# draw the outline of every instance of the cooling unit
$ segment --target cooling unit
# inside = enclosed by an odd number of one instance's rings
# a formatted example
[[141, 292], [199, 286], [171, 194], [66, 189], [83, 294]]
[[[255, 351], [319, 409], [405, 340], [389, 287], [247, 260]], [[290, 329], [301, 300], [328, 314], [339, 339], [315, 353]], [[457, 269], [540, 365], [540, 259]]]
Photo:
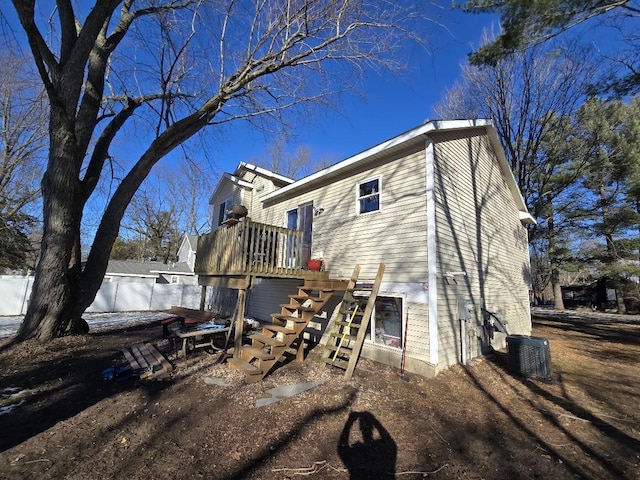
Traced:
[[545, 338], [519, 335], [510, 335], [506, 337], [507, 347], [507, 364], [508, 370], [512, 373], [527, 376], [549, 379], [551, 375], [551, 361], [549, 341]]

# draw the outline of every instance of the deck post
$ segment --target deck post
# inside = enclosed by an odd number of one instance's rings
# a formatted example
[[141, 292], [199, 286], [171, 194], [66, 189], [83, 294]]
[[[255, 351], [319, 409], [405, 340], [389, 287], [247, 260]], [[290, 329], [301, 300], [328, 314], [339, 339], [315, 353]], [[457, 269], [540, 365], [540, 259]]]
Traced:
[[206, 285], [202, 285], [201, 289], [200, 302], [199, 309], [202, 311], [206, 310], [205, 309], [206, 298], [207, 292], [206, 294], [207, 287]]
[[242, 337], [244, 324], [244, 320], [246, 296], [246, 289], [238, 289], [238, 294], [234, 320], [235, 324], [234, 349], [233, 358], [240, 358], [240, 352], [242, 345]]

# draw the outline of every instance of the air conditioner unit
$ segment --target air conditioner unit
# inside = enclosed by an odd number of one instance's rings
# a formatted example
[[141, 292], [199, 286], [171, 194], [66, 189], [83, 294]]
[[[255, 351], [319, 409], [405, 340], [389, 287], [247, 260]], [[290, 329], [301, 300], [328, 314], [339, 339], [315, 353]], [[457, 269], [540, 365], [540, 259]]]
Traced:
[[527, 376], [549, 379], [551, 375], [551, 360], [549, 342], [547, 338], [518, 335], [510, 335], [506, 337], [507, 349], [507, 368], [512, 373]]

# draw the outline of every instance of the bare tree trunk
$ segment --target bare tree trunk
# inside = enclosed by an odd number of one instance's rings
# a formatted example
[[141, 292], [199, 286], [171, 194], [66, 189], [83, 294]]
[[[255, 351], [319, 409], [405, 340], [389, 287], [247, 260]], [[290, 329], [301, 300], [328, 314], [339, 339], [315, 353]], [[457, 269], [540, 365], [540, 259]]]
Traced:
[[[50, 131], [50, 160], [42, 182], [43, 208], [43, 234], [40, 253], [35, 273], [35, 278], [26, 315], [16, 337], [18, 341], [33, 337], [41, 340], [45, 340], [72, 333], [77, 333], [87, 330], [79, 315], [74, 315], [73, 306], [76, 300], [77, 291], [76, 287], [81, 273], [80, 250], [80, 240], [79, 236], [83, 205], [80, 182], [78, 178], [76, 151], [73, 133], [67, 129], [63, 109], [52, 107], [50, 126], [59, 125], [57, 130]], [[69, 161], [59, 161], [62, 157]]]
[[[614, 242], [613, 235], [607, 230], [605, 230], [605, 238], [608, 264], [613, 265], [618, 261], [618, 256]], [[624, 294], [620, 286], [620, 277], [617, 273], [613, 279], [616, 297], [617, 313], [622, 314], [626, 314], [626, 306], [624, 300]], [[601, 212], [603, 225], [608, 225], [609, 215], [608, 201], [604, 185], [601, 185], [599, 189], [602, 212]]]
[[560, 283], [559, 278], [559, 272], [558, 268], [554, 266], [551, 272], [551, 280], [553, 292], [554, 304], [554, 308], [560, 310], [564, 310], [565, 308], [562, 296], [562, 292]]
[[[554, 301], [554, 308], [560, 310], [564, 310], [565, 308], [562, 296], [562, 292], [560, 282], [560, 271], [559, 260], [557, 250], [556, 234], [554, 222], [553, 211], [549, 217], [548, 222], [548, 253], [550, 264], [551, 282]], [[551, 199], [548, 204], [552, 205]]]
[[617, 313], [622, 314], [626, 314], [627, 312], [625, 301], [624, 293], [618, 284], [617, 286], [616, 284], [615, 290], [617, 305]]

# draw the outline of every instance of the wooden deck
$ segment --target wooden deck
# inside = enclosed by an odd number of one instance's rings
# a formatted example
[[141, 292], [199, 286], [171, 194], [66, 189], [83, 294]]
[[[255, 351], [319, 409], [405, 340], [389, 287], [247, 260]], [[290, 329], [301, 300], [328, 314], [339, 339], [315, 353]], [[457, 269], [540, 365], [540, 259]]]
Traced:
[[245, 288], [251, 282], [251, 278], [260, 277], [292, 278], [325, 280], [329, 277], [323, 272], [309, 271], [304, 263], [302, 231], [294, 230], [256, 222], [246, 218], [229, 224], [199, 238], [194, 272], [199, 276], [199, 285], [218, 286], [226, 286], [232, 288]]

